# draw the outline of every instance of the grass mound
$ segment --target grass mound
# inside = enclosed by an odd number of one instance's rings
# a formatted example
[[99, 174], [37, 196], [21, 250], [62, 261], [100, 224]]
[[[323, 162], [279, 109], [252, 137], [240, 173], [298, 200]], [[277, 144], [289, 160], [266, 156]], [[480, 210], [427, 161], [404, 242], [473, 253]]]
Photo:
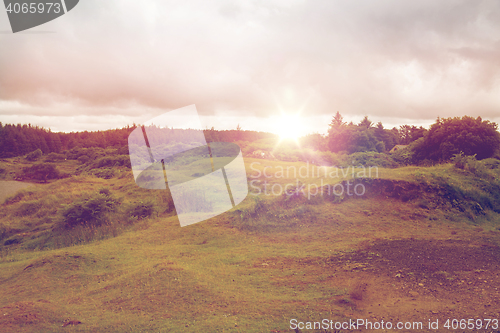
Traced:
[[47, 331], [54, 327], [63, 325], [65, 319], [67, 314], [61, 312], [61, 309], [56, 306], [49, 301], [41, 299], [36, 301], [19, 301], [0, 307], [0, 311], [2, 314], [0, 317], [0, 326], [4, 332], [32, 332], [32, 328], [35, 326], [42, 330]]

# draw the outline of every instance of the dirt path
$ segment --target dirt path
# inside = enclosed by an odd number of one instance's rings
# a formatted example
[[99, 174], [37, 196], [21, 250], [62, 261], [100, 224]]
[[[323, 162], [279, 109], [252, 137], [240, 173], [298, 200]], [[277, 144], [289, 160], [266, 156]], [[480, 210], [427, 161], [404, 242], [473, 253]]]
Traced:
[[14, 194], [19, 190], [33, 185], [34, 184], [20, 182], [16, 181], [0, 181], [0, 204], [4, 202], [5, 199], [9, 196]]

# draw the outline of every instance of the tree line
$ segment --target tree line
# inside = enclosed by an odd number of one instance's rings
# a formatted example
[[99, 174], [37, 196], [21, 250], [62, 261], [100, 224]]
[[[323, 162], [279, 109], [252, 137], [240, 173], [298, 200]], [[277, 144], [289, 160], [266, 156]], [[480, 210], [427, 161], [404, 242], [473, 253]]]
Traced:
[[[315, 150], [349, 154], [360, 152], [387, 152], [397, 145], [407, 145], [406, 152], [408, 161], [414, 163], [424, 160], [445, 161], [457, 154], [475, 155], [479, 160], [495, 156], [500, 158], [500, 134], [496, 123], [469, 116], [439, 119], [427, 129], [411, 125], [403, 125], [398, 128], [386, 129], [380, 121], [376, 125], [366, 116], [357, 124], [345, 122], [342, 115], [338, 112], [332, 117], [327, 135], [311, 134], [300, 139], [301, 145]], [[28, 124], [4, 125], [0, 121], [0, 159], [24, 155], [39, 149], [43, 154], [58, 153], [76, 148], [127, 148], [129, 135], [138, 125], [133, 125], [118, 129], [90, 132], [55, 133], [48, 129]], [[262, 132], [241, 130], [239, 124], [236, 130], [217, 130], [213, 128], [202, 131], [207, 142], [221, 141], [226, 142], [248, 141], [253, 142], [261, 139], [277, 137], [273, 134]], [[175, 129], [161, 128], [153, 125], [145, 129], [149, 141], [156, 144], [167, 143], [173, 141], [191, 141], [197, 137], [201, 137], [201, 131], [190, 129]]]
[[422, 160], [447, 161], [455, 155], [462, 153], [469, 156], [475, 155], [479, 160], [495, 156], [500, 157], [500, 134], [496, 123], [468, 116], [442, 119], [438, 117], [435, 123], [431, 125], [429, 129], [412, 125], [403, 125], [398, 128], [386, 129], [380, 121], [376, 125], [365, 116], [358, 124], [345, 122], [342, 116], [338, 111], [333, 117], [329, 125], [328, 135], [313, 134], [303, 137], [302, 144], [317, 150], [349, 154], [360, 152], [387, 152], [397, 145], [407, 146], [405, 150], [409, 157], [411, 163], [415, 163]]
[[118, 146], [126, 144], [129, 133], [133, 130], [133, 127], [128, 126], [124, 128], [112, 130], [91, 132], [86, 131], [82, 132], [63, 133], [53, 132], [49, 129], [29, 124], [18, 125], [9, 124], [3, 125], [0, 121], [0, 157], [5, 158], [24, 155], [39, 149], [45, 154], [52, 153], [58, 153], [75, 148], [82, 148], [99, 147], [104, 148], [110, 146]]
[[[120, 129], [114, 129], [103, 131], [89, 131], [65, 133], [53, 132], [49, 129], [29, 124], [2, 124], [0, 121], [0, 158], [6, 158], [26, 155], [39, 149], [45, 155], [51, 153], [59, 153], [76, 148], [92, 148], [96, 147], [105, 148], [124, 148], [128, 146], [128, 138], [130, 134], [137, 126], [136, 124], [130, 125]], [[203, 131], [208, 142], [217, 141], [233, 142], [238, 141], [254, 141], [265, 138], [275, 137], [275, 134], [253, 131], [240, 130], [239, 125], [237, 130], [222, 130], [208, 129]], [[185, 129], [168, 129], [151, 126], [148, 129], [148, 139], [155, 142], [174, 140], [182, 142], [191, 140], [191, 138], [201, 136], [193, 132], [201, 132], [201, 130]]]

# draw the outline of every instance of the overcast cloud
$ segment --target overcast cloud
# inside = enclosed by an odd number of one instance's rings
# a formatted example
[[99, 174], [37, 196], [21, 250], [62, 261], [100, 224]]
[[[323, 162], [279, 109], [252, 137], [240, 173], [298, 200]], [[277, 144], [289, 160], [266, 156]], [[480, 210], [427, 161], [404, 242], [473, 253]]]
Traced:
[[273, 130], [264, 120], [283, 111], [293, 113], [301, 109], [308, 131], [326, 132], [328, 119], [338, 110], [353, 121], [367, 115], [374, 121], [381, 121], [388, 127], [404, 123], [429, 124], [439, 117], [471, 115], [500, 122], [500, 1], [330, 1], [228, 1], [80, 0], [80, 4], [67, 14], [47, 24], [12, 35], [4, 7], [0, 11], [0, 121], [7, 123], [34, 123], [62, 131], [113, 128], [144, 121], [164, 111], [195, 104], [209, 126], [235, 128], [238, 122], [245, 129]]

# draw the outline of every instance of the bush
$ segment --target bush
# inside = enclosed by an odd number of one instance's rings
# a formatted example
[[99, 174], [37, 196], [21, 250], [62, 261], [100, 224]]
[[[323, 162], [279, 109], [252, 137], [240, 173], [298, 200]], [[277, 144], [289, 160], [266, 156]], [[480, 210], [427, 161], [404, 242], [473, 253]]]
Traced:
[[395, 152], [391, 154], [391, 158], [397, 163], [401, 165], [409, 165], [413, 163], [413, 159], [414, 153], [413, 148], [412, 150], [413, 145], [409, 145], [411, 146], [406, 148], [396, 150]]
[[90, 169], [94, 169], [98, 168], [107, 167], [125, 166], [126, 167], [131, 168], [130, 159], [131, 158], [127, 155], [118, 155], [114, 156], [105, 156], [98, 159], [90, 165]]
[[65, 155], [52, 152], [47, 155], [45, 159], [46, 162], [52, 162], [61, 161], [66, 159]]
[[458, 154], [456, 154], [452, 157], [451, 161], [454, 165], [455, 167], [460, 169], [465, 170], [475, 169], [476, 163], [477, 162], [475, 156], [466, 156], [462, 153]]
[[141, 201], [141, 202], [134, 204], [128, 211], [128, 215], [131, 216], [135, 217], [139, 219], [142, 219], [151, 217], [155, 212], [155, 205], [153, 201]]
[[116, 149], [116, 154], [121, 155], [129, 155], [129, 148], [126, 144], [125, 146], [120, 147]]
[[39, 163], [33, 165], [30, 167], [23, 168], [21, 178], [26, 179], [30, 179], [43, 180], [45, 183], [49, 179], [57, 179], [61, 178], [61, 174], [55, 165], [47, 163]]
[[107, 168], [105, 169], [97, 169], [92, 171], [92, 174], [97, 177], [99, 178], [106, 179], [110, 179], [114, 177], [115, 175], [115, 173], [113, 169]]
[[495, 169], [500, 169], [500, 160], [494, 159], [496, 158], [489, 158], [481, 161], [482, 163], [486, 168], [494, 170]]
[[99, 192], [77, 202], [65, 206], [62, 210], [63, 224], [64, 228], [69, 229], [79, 225], [88, 226], [99, 226], [109, 222], [108, 215], [111, 212], [115, 211], [117, 206], [120, 204], [120, 200], [116, 198], [110, 193], [109, 189], [101, 189]]
[[495, 179], [495, 176], [487, 171], [489, 170], [483, 161], [477, 161], [475, 155], [471, 156], [466, 156], [462, 153], [458, 154], [455, 154], [452, 160], [454, 166], [458, 168], [469, 172], [481, 178], [491, 179]]
[[380, 142], [377, 142], [375, 147], [377, 151], [378, 152], [380, 153], [386, 151], [385, 143], [382, 141], [378, 141]]
[[248, 206], [244, 208], [240, 208], [234, 211], [235, 214], [239, 214], [241, 221], [246, 221], [259, 218], [259, 217], [263, 216], [267, 213], [268, 209], [263, 199], [257, 196], [255, 196]]
[[67, 159], [76, 160], [80, 157], [82, 156], [86, 156], [90, 159], [96, 159], [99, 157], [104, 156], [107, 154], [105, 152], [102, 148], [98, 147], [95, 147], [91, 148], [74, 148], [66, 152]]
[[86, 155], [81, 155], [83, 156], [79, 156], [77, 159], [77, 161], [83, 164], [87, 163], [89, 161], [89, 157]]
[[43, 154], [41, 150], [39, 149], [36, 150], [26, 155], [26, 159], [29, 161], [35, 161], [39, 159]]
[[22, 239], [18, 236], [14, 236], [9, 239], [8, 239], [4, 242], [4, 246], [10, 246], [8, 245], [18, 244], [22, 242]]

